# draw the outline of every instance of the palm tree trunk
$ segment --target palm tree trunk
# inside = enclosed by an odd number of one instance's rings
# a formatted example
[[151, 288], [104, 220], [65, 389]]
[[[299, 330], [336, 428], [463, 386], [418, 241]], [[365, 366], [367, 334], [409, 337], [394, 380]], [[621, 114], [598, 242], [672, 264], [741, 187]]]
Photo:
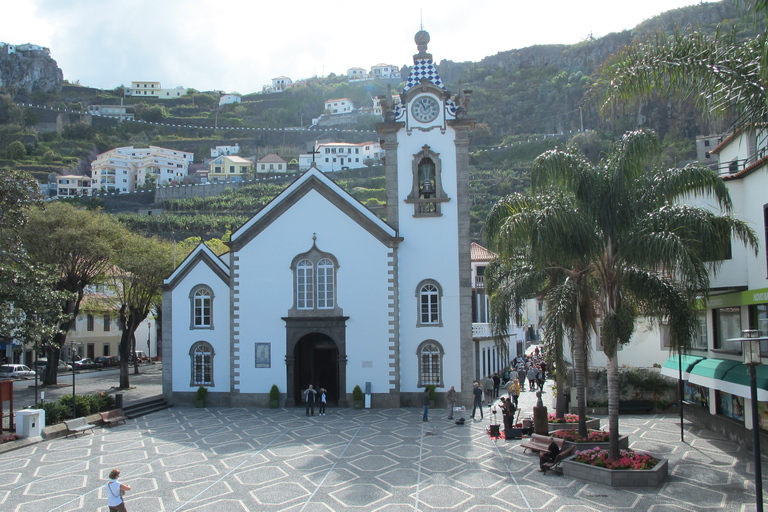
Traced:
[[574, 337], [574, 367], [576, 390], [577, 408], [579, 419], [579, 433], [583, 438], [587, 438], [586, 411], [586, 359], [585, 336], [584, 330], [580, 327], [576, 327]]
[[607, 367], [606, 365], [607, 375], [608, 401], [609, 427], [610, 434], [609, 439], [609, 455], [611, 459], [619, 459], [619, 388], [618, 369], [618, 357], [615, 352], [612, 357], [608, 357]]

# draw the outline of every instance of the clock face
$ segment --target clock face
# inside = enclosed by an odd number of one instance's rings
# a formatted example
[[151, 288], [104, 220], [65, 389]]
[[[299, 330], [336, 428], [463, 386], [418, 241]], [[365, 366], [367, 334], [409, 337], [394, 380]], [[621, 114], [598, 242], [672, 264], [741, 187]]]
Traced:
[[430, 122], [437, 118], [439, 111], [439, 104], [432, 96], [422, 96], [413, 102], [411, 109], [413, 116], [417, 121], [424, 123]]

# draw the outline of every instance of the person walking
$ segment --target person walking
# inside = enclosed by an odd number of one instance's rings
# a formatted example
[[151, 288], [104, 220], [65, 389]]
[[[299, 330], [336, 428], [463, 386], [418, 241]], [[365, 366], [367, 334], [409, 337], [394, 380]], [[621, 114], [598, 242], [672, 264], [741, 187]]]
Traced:
[[457, 399], [457, 394], [453, 385], [451, 387], [446, 396], [448, 413], [447, 419], [452, 421], [453, 417], [453, 413]]
[[327, 392], [325, 388], [321, 388], [320, 390], [319, 413], [320, 416], [326, 416], [325, 411], [327, 399]]
[[523, 363], [520, 363], [517, 369], [517, 371], [518, 381], [521, 387], [521, 391], [524, 392], [525, 390], [526, 372], [522, 364]]
[[494, 382], [491, 375], [489, 374], [484, 383], [485, 400], [490, 407], [493, 403], [493, 392]]
[[425, 387], [422, 397], [423, 413], [423, 417], [422, 422], [428, 422], [428, 414], [430, 403], [430, 398], [429, 389]]
[[494, 399], [499, 397], [499, 392], [500, 388], [501, 380], [497, 372], [494, 372], [492, 379], [493, 381], [493, 395]]
[[533, 391], [537, 388], [535, 383], [537, 374], [537, 372], [532, 364], [531, 367], [528, 369], [527, 376], [529, 384], [529, 388], [532, 392]]
[[313, 385], [311, 383], [305, 393], [306, 411], [306, 415], [310, 415], [310, 410], [312, 415], [314, 415], [314, 407], [317, 391], [313, 389]]
[[481, 387], [475, 382], [473, 385], [473, 395], [474, 399], [473, 404], [473, 411], [471, 417], [473, 420], [475, 417], [475, 413], [479, 408], [480, 414], [480, 419], [483, 420], [482, 400], [483, 392]]
[[131, 490], [131, 487], [125, 484], [121, 483], [118, 479], [120, 475], [120, 471], [116, 469], [112, 469], [109, 474], [109, 481], [106, 485], [107, 489], [108, 507], [110, 512], [127, 512], [123, 498], [124, 492]]

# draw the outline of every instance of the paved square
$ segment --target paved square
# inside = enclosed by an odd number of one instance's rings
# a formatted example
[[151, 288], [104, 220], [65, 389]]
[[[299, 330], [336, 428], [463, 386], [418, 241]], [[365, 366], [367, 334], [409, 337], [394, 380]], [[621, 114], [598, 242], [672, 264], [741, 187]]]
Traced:
[[537, 455], [522, 452], [518, 441], [494, 441], [484, 433], [489, 419], [458, 426], [444, 419], [444, 410], [430, 410], [431, 423], [421, 423], [421, 409], [329, 410], [327, 416], [305, 416], [303, 409], [286, 409], [172, 408], [74, 438], [47, 441], [3, 454], [0, 459], [0, 510], [6, 512], [106, 510], [105, 481], [113, 466], [122, 470], [121, 480], [133, 488], [125, 497], [129, 512], [146, 511], [484, 511], [537, 510], [571, 512], [630, 510], [661, 512], [710, 510], [755, 511], [751, 453], [686, 424], [686, 444], [680, 443], [678, 417], [653, 415], [621, 417], [622, 433], [630, 435], [631, 447], [670, 458], [670, 477], [660, 489], [616, 490], [555, 475], [538, 473]]

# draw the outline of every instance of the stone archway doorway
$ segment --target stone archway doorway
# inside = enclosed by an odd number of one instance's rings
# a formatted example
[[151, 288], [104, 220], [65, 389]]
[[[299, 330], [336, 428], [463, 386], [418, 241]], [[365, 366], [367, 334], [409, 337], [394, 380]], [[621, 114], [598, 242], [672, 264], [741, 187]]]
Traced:
[[340, 392], [339, 365], [339, 348], [331, 337], [323, 333], [313, 332], [303, 336], [297, 341], [293, 353], [295, 363], [294, 380], [294, 398], [297, 404], [304, 402], [304, 397], [300, 394], [311, 384], [318, 390], [324, 387], [327, 391], [327, 400], [329, 405], [338, 405]]

